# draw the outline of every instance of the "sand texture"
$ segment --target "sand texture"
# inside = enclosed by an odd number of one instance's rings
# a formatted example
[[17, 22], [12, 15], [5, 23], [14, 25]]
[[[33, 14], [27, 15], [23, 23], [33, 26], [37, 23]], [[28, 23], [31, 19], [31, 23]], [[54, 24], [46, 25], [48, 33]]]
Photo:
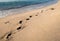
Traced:
[[52, 5], [39, 9], [34, 10], [20, 14], [11, 15], [0, 19], [0, 41], [60, 41], [60, 1], [57, 3]]

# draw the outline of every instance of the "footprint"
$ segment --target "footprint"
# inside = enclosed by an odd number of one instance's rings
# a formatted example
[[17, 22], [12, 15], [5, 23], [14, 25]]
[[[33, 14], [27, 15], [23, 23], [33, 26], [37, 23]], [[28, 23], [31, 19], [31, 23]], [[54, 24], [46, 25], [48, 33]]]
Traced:
[[28, 16], [31, 18], [33, 16]]
[[39, 15], [34, 15], [37, 16]]
[[6, 22], [4, 23], [7, 24], [10, 22], [8, 21]]
[[17, 30], [20, 30], [21, 28], [22, 27], [18, 27]]
[[30, 20], [28, 17], [26, 20]]
[[21, 21], [23, 20], [19, 21], [19, 24], [22, 24], [23, 21]]
[[54, 8], [51, 8], [51, 10], [54, 10]]
[[7, 39], [13, 34], [11, 32], [7, 35], [6, 39]]
[[43, 10], [41, 10], [41, 13], [43, 13]]

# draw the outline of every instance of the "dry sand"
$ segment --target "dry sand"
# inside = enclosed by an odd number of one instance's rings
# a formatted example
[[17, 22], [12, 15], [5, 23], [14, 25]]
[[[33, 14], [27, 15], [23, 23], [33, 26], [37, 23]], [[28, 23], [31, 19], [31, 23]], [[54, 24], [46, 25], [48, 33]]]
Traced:
[[[60, 41], [60, 0], [59, 2], [53, 5], [48, 6], [41, 9], [38, 9], [31, 11], [21, 14], [17, 14], [5, 17], [0, 19], [0, 41]], [[20, 30], [16, 28], [21, 27]], [[21, 22], [19, 24], [19, 21], [23, 21]], [[8, 38], [6, 37], [9, 36]], [[9, 33], [10, 35], [8, 35]], [[10, 33], [11, 31], [11, 34]]]

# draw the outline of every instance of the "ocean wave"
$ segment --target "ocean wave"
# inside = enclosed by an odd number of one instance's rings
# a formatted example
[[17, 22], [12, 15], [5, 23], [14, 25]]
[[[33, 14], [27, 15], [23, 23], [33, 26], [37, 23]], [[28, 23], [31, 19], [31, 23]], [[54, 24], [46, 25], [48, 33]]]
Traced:
[[0, 10], [6, 10], [19, 8], [31, 5], [39, 4], [43, 4], [47, 2], [53, 1], [55, 0], [44, 0], [46, 1], [42, 0], [43, 1], [38, 0], [40, 1], [20, 1], [8, 2], [0, 2]]

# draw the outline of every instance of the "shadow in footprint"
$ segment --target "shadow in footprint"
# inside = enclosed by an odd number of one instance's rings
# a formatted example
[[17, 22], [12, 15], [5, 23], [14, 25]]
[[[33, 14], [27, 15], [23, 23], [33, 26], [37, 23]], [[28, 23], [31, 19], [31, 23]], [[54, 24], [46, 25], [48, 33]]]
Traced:
[[23, 20], [19, 21], [19, 24], [22, 24], [23, 21], [21, 21]]
[[22, 27], [18, 27], [17, 30], [20, 30], [21, 28]]
[[39, 15], [34, 15], [37, 16]]
[[26, 20], [30, 20], [28, 17]]
[[7, 24], [10, 22], [8, 21], [6, 22], [4, 23]]
[[13, 34], [11, 32], [7, 35], [6, 39], [7, 39]]
[[51, 10], [54, 10], [54, 8], [51, 8]]
[[28, 16], [31, 18], [33, 16]]

